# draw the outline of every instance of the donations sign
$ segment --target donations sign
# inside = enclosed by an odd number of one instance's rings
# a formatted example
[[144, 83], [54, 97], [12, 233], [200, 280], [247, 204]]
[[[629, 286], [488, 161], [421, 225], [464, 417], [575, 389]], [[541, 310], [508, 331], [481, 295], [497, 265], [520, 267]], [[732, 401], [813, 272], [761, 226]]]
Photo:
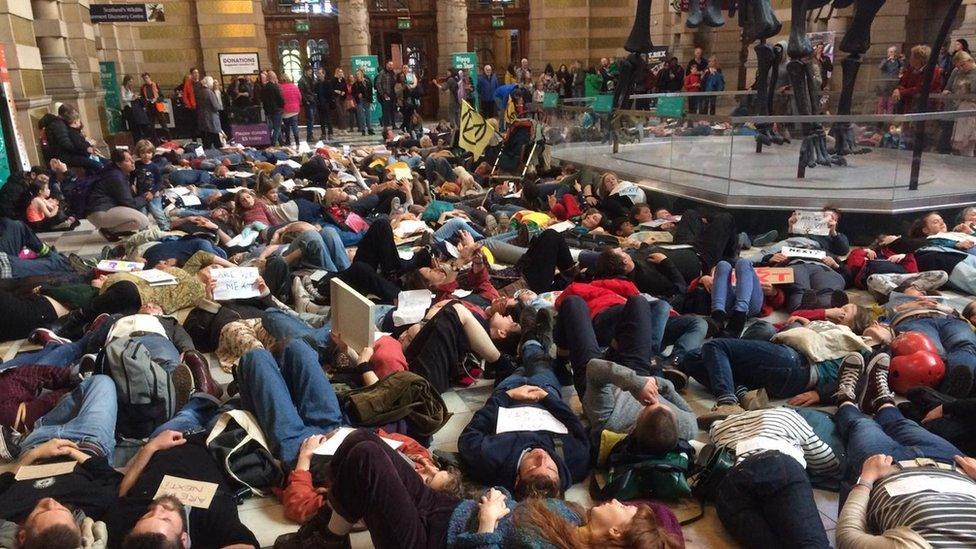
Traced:
[[251, 75], [259, 73], [259, 56], [258, 52], [241, 52], [239, 53], [219, 53], [218, 56], [220, 71], [222, 75]]

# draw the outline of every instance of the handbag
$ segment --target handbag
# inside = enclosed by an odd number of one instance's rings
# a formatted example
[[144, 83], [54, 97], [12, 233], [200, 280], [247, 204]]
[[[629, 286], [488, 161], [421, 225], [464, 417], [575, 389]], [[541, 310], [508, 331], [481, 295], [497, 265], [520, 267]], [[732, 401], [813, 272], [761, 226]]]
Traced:
[[206, 440], [206, 447], [221, 467], [236, 491], [263, 497], [271, 494], [271, 489], [279, 485], [282, 477], [282, 471], [278, 462], [270, 451], [268, 443], [255, 418], [249, 412], [242, 410], [231, 410], [221, 414]]
[[695, 522], [704, 516], [704, 503], [708, 500], [714, 500], [719, 485], [735, 464], [735, 454], [726, 447], [719, 447], [711, 443], [703, 448], [698, 454], [695, 465], [695, 473], [689, 478], [692, 494], [699, 502], [699, 513], [695, 516], [680, 522], [682, 526]]

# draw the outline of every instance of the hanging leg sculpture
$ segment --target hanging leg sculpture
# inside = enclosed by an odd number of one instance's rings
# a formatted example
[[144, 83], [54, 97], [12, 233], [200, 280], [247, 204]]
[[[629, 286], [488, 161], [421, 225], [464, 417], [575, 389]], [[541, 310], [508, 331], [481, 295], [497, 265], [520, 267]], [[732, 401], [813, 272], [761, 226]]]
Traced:
[[619, 109], [626, 109], [629, 98], [638, 79], [643, 78], [648, 69], [646, 61], [640, 54], [650, 52], [653, 47], [650, 35], [650, 18], [651, 0], [638, 0], [634, 24], [624, 47], [630, 53], [619, 65], [619, 77], [614, 96], [613, 111], [610, 116], [610, 127], [614, 135], [613, 146], [613, 153], [617, 152], [621, 122], [621, 117], [617, 111]]
[[[856, 0], [852, 22], [838, 49], [848, 54], [842, 62], [843, 84], [837, 112], [841, 115], [851, 114], [854, 89], [858, 72], [865, 54], [871, 45], [870, 31], [872, 23], [886, 0]], [[860, 154], [870, 152], [870, 148], [858, 147], [855, 142], [851, 123], [835, 123], [830, 130], [835, 140], [834, 155]], [[835, 8], [842, 9], [849, 6], [854, 0], [835, 0], [833, 4]]]

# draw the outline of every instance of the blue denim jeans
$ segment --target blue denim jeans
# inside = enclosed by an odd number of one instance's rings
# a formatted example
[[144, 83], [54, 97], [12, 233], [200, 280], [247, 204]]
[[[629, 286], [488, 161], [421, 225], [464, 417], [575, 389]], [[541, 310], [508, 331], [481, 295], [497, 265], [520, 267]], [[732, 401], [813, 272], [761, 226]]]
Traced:
[[281, 145], [283, 143], [281, 134], [282, 120], [282, 112], [267, 115], [267, 122], [269, 127], [269, 131], [271, 144], [273, 146]]
[[172, 342], [164, 336], [157, 334], [146, 334], [134, 337], [148, 349], [151, 357], [163, 367], [166, 371], [171, 372], [181, 363], [180, 352]]
[[718, 487], [715, 500], [718, 516], [728, 532], [745, 547], [755, 548], [790, 547], [801, 547], [807, 549], [826, 549], [830, 547], [806, 471], [795, 459], [777, 451], [768, 451], [747, 458], [729, 471]]
[[83, 338], [71, 343], [60, 344], [55, 342], [50, 343], [40, 350], [28, 353], [21, 353], [11, 359], [0, 364], [0, 372], [17, 366], [28, 365], [69, 366], [82, 357], [86, 347], [89, 335], [87, 334]]
[[693, 315], [683, 315], [676, 317], [667, 317], [664, 333], [660, 346], [662, 350], [669, 346], [674, 346], [669, 356], [680, 363], [689, 354], [701, 348], [707, 333], [708, 325], [703, 318]]
[[330, 226], [324, 226], [320, 232], [312, 231], [306, 231], [298, 235], [286, 251], [285, 255], [298, 248], [302, 253], [302, 264], [312, 267], [324, 269], [330, 272], [338, 272], [347, 269], [351, 263], [349, 259], [339, 233], [336, 229]]
[[197, 392], [193, 394], [184, 406], [170, 419], [158, 427], [150, 436], [151, 438], [164, 431], [171, 430], [184, 433], [205, 428], [211, 428], [218, 418], [221, 406], [220, 401], [206, 393]]
[[194, 169], [186, 169], [184, 170], [176, 170], [169, 173], [168, 176], [170, 183], [175, 186], [199, 185], [211, 183], [212, 175], [209, 171]]
[[557, 398], [561, 398], [561, 385], [551, 367], [549, 357], [537, 340], [529, 340], [523, 347], [522, 361], [523, 365], [499, 383], [495, 389], [496, 394], [524, 385], [533, 385], [541, 388]]
[[791, 397], [805, 390], [809, 384], [810, 368], [805, 357], [795, 350], [787, 346], [764, 341], [719, 338], [710, 340], [702, 346], [700, 354], [689, 356], [681, 365], [686, 372], [711, 390], [715, 398], [734, 397], [736, 385], [752, 388], [765, 388], [773, 398]]
[[226, 252], [209, 241], [201, 238], [194, 238], [183, 240], [171, 240], [160, 242], [150, 247], [143, 252], [143, 256], [148, 266], [153, 267], [160, 261], [168, 259], [175, 259], [181, 264], [185, 262], [198, 251], [203, 251], [224, 259], [228, 258]]
[[360, 132], [364, 134], [369, 131], [372, 131], [371, 124], [372, 103], [361, 102], [356, 104], [356, 112], [357, 122]]
[[474, 240], [483, 240], [484, 236], [470, 225], [467, 221], [461, 218], [450, 218], [443, 225], [434, 232], [434, 239], [439, 242], [450, 240], [460, 231], [464, 230], [470, 233]]
[[74, 269], [65, 257], [53, 249], [47, 255], [33, 259], [22, 259], [13, 254], [8, 254], [8, 259], [10, 266], [13, 279], [60, 273], [73, 273]]
[[947, 372], [953, 369], [961, 367], [976, 371], [976, 335], [966, 320], [952, 318], [921, 318], [907, 320], [898, 324], [896, 328], [897, 333], [902, 333], [911, 331], [923, 333], [930, 338], [938, 350], [940, 355], [946, 359]]
[[285, 144], [290, 143], [291, 138], [293, 135], [296, 146], [300, 140], [299, 133], [298, 117], [296, 114], [295, 116], [285, 117], [282, 120], [282, 137]]
[[294, 340], [285, 347], [280, 369], [269, 351], [255, 348], [244, 355], [235, 373], [239, 386], [243, 408], [253, 414], [267, 437], [272, 453], [282, 459], [289, 469], [293, 468], [302, 442], [312, 435], [326, 434], [346, 424], [339, 403], [331, 384], [319, 364], [317, 353], [304, 341]]
[[92, 450], [99, 455], [105, 456], [111, 464], [115, 445], [115, 432], [117, 417], [117, 396], [115, 383], [110, 377], [103, 375], [94, 375], [84, 381], [70, 393], [64, 396], [54, 408], [35, 422], [33, 430], [21, 443], [21, 451], [25, 452], [55, 438], [63, 438], [77, 443], [85, 450]]
[[[308, 104], [303, 106], [306, 119], [306, 141], [312, 144], [313, 140], [313, 132], [315, 124], [315, 114], [317, 109], [315, 104]], [[326, 115], [323, 120], [328, 116]]]
[[160, 229], [165, 230], [170, 230], [170, 221], [163, 209], [162, 196], [158, 195], [146, 204], [143, 213], [146, 213], [154, 218]]
[[739, 259], [735, 264], [734, 269], [736, 282], [734, 288], [731, 283], [732, 265], [726, 261], [721, 261], [716, 265], [713, 276], [712, 299], [712, 309], [724, 312], [742, 312], [751, 317], [756, 315], [761, 311], [764, 299], [761, 284], [750, 261], [746, 259]]
[[872, 418], [864, 414], [854, 406], [840, 406], [834, 417], [840, 437], [846, 441], [846, 457], [842, 466], [844, 480], [853, 485], [859, 475], [864, 462], [870, 457], [877, 454], [890, 455], [895, 461], [910, 460], [922, 457], [945, 463], [952, 463], [955, 456], [964, 454], [952, 444], [903, 416], [897, 407], [887, 407], [881, 410]]
[[281, 309], [269, 308], [262, 314], [262, 326], [269, 334], [277, 340], [285, 342], [309, 335], [322, 345], [326, 345], [330, 342], [331, 328], [332, 323], [328, 322], [320, 328], [313, 328], [299, 318], [287, 313]]

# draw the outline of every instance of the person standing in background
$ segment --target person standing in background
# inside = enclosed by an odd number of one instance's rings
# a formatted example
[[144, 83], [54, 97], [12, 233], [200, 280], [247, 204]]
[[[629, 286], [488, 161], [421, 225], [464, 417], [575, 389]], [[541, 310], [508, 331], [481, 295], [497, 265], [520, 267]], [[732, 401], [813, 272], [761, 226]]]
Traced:
[[355, 81], [352, 86], [352, 95], [356, 105], [357, 122], [362, 136], [370, 135], [374, 135], [374, 131], [371, 127], [371, 116], [374, 93], [372, 84], [365, 75], [364, 71], [361, 69], [356, 72]]
[[315, 116], [317, 108], [317, 97], [315, 91], [315, 82], [312, 68], [309, 66], [304, 69], [303, 76], [299, 79], [298, 86], [301, 96], [301, 106], [306, 119], [306, 141], [310, 143], [313, 142], [313, 133], [315, 122]]
[[324, 68], [319, 67], [313, 87], [319, 119], [322, 140], [333, 140], [333, 129], [331, 121], [331, 117], [335, 107], [334, 94], [334, 80], [328, 78]]
[[141, 76], [143, 83], [141, 90], [141, 94], [143, 98], [149, 120], [153, 140], [158, 143], [160, 140], [156, 129], [157, 123], [160, 128], [164, 140], [168, 140], [169, 136], [167, 125], [167, 118], [165, 114], [165, 103], [160, 95], [158, 87], [151, 77], [150, 73], [143, 73]]
[[879, 65], [880, 76], [875, 88], [878, 98], [876, 114], [893, 114], [897, 102], [892, 97], [892, 93], [897, 86], [900, 74], [905, 65], [905, 58], [900, 52], [898, 46], [890, 46], [887, 51], [887, 56]]
[[394, 62], [389, 59], [386, 63], [385, 68], [380, 71], [375, 80], [375, 92], [381, 105], [381, 118], [380, 122], [382, 127], [393, 127], [395, 123], [395, 93], [396, 75], [394, 71]]
[[263, 75], [262, 79], [261, 96], [260, 100], [266, 116], [269, 129], [271, 145], [276, 146], [282, 144], [281, 131], [282, 117], [284, 105], [284, 99], [280, 88], [278, 82], [277, 76], [274, 72], [269, 70]]
[[490, 64], [486, 64], [483, 69], [483, 73], [478, 78], [478, 93], [480, 101], [481, 113], [486, 117], [494, 117], [496, 114], [494, 95], [499, 85], [498, 78], [494, 73], [493, 68]]
[[287, 74], [281, 76], [282, 82], [280, 86], [284, 103], [282, 117], [282, 137], [284, 145], [290, 145], [292, 135], [294, 138], [294, 143], [297, 148], [300, 140], [299, 135], [298, 115], [302, 107], [302, 94], [298, 87]]

